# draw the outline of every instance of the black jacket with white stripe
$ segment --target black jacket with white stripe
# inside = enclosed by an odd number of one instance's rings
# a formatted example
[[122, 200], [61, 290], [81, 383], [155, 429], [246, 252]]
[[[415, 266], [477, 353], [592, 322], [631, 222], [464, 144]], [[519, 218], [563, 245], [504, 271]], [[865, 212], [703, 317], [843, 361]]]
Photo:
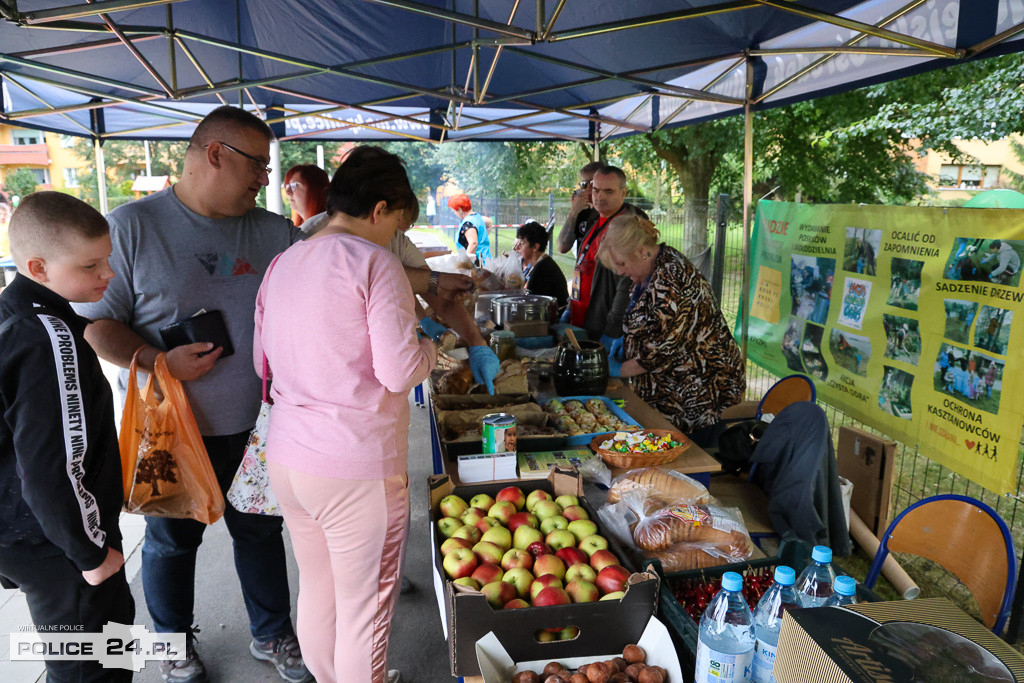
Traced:
[[77, 315], [63, 297], [20, 274], [0, 295], [0, 323], [38, 305], [49, 311], [16, 319], [0, 336], [0, 551], [32, 556], [54, 555], [56, 545], [81, 571], [93, 570], [104, 561], [109, 547], [122, 549], [118, 520], [122, 499], [122, 483], [112, 393], [97, 357], [82, 335], [89, 321]]

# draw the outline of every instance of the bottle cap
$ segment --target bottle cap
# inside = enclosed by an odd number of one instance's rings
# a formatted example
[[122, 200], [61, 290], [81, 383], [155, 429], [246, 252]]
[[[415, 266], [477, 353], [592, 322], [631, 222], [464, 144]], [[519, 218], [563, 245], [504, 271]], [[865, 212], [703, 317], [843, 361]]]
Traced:
[[742, 589], [743, 581], [741, 576], [735, 572], [725, 572], [722, 577], [722, 589], [732, 592], [739, 591]]
[[813, 547], [812, 554], [812, 560], [821, 563], [829, 563], [832, 559], [832, 552], [830, 548], [826, 546], [822, 546], [818, 545]]
[[785, 586], [789, 586], [795, 584], [795, 570], [789, 566], [780, 565], [775, 569], [774, 576], [774, 581], [779, 584]]
[[847, 576], [838, 576], [835, 581], [833, 587], [834, 592], [844, 596], [851, 596], [855, 594], [856, 590], [856, 581], [853, 577]]

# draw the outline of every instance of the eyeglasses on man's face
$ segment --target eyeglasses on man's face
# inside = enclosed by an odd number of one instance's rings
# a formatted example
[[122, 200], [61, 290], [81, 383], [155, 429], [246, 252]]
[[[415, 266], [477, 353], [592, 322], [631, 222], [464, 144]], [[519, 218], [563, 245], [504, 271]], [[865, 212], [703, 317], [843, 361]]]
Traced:
[[[269, 174], [272, 170], [269, 165], [269, 159], [262, 158], [251, 155], [229, 144], [222, 141], [215, 141], [224, 147], [249, 160], [253, 172], [257, 175]], [[204, 148], [209, 147], [210, 142]]]

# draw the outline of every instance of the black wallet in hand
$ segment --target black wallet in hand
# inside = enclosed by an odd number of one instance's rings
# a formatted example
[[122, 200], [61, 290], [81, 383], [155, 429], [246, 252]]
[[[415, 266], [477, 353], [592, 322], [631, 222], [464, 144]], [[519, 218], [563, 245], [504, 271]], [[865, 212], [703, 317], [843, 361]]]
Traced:
[[214, 344], [214, 348], [223, 346], [222, 358], [232, 355], [234, 351], [222, 313], [219, 309], [198, 314], [194, 316], [171, 324], [159, 329], [160, 334], [165, 346], [169, 350], [178, 346], [200, 342], [209, 342]]

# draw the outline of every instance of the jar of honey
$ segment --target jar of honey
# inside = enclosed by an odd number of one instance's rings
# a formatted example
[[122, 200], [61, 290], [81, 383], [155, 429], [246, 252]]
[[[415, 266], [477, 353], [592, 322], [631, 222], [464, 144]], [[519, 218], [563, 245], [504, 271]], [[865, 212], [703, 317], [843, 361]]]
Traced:
[[515, 359], [515, 336], [514, 332], [501, 330], [496, 330], [491, 333], [489, 344], [490, 347], [500, 361]]

